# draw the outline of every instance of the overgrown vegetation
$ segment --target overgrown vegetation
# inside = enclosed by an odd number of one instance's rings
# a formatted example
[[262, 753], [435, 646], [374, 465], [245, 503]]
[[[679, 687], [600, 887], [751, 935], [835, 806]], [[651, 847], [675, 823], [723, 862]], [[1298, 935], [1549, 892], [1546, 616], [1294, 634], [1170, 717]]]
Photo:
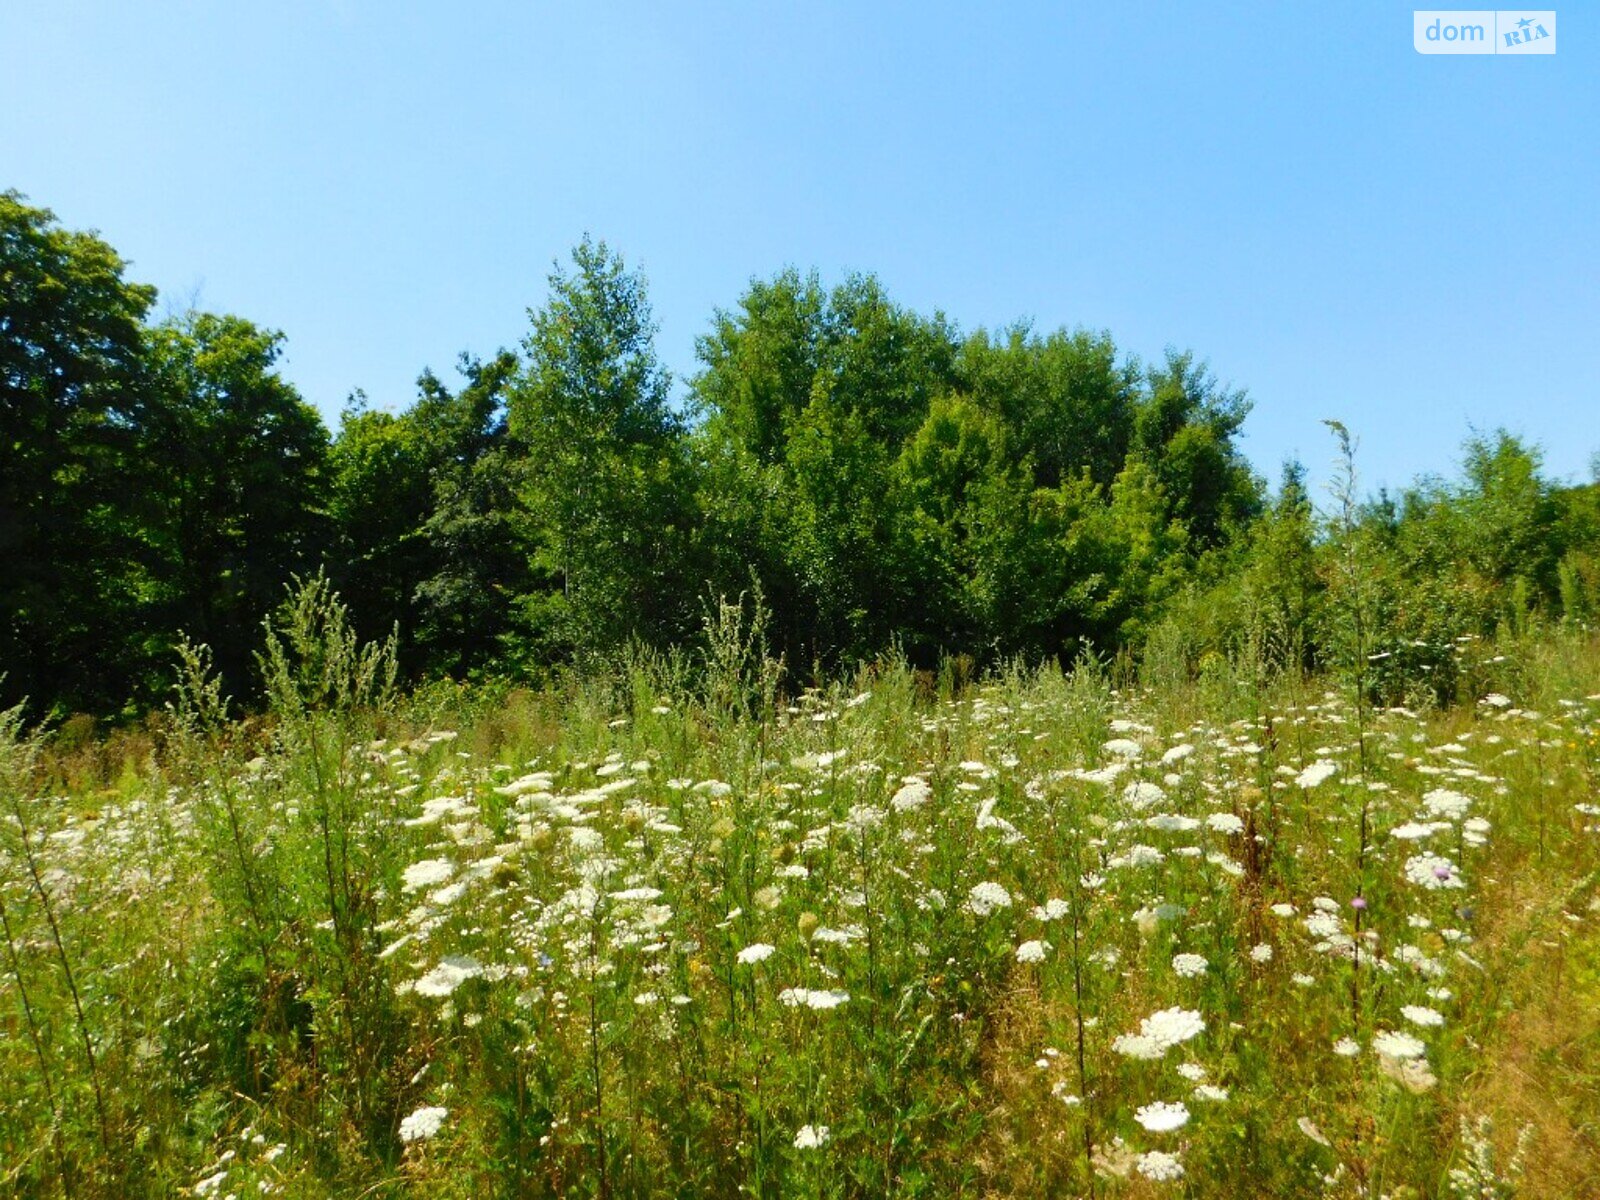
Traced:
[[1600, 851], [1600, 488], [1551, 484], [1534, 450], [1501, 431], [1468, 439], [1460, 477], [1367, 497], [1353, 435], [1335, 420], [1333, 494], [1319, 508], [1295, 463], [1272, 491], [1246, 467], [1236, 440], [1249, 405], [1184, 352], [1138, 364], [1100, 332], [960, 331], [894, 305], [870, 276], [832, 288], [792, 271], [755, 283], [699, 342], [701, 368], [677, 403], [656, 357], [644, 282], [602, 244], [579, 245], [518, 351], [462, 360], [459, 390], [424, 372], [414, 405], [392, 414], [352, 401], [335, 436], [274, 369], [282, 339], [237, 317], [193, 313], [150, 325], [151, 290], [125, 282], [115, 252], [8, 193], [0, 204], [0, 695], [0, 1192], [27, 1197], [540, 1195], [1592, 1197], [1600, 1188]]
[[[707, 607], [695, 654], [635, 654], [629, 666], [538, 695], [495, 687], [394, 690], [394, 642], [361, 644], [325, 578], [310, 578], [273, 615], [262, 653], [266, 714], [235, 724], [206, 651], [186, 646], [163, 740], [116, 755], [42, 744], [14, 709], [0, 727], [0, 1022], [0, 1190], [16, 1196], [1047, 1195], [1587, 1197], [1600, 1173], [1593, 1006], [1600, 988], [1600, 642], [1572, 624], [1513, 630], [1447, 652], [1466, 703], [1408, 709], [1374, 701], [1362, 670], [1309, 676], [1270, 639], [1207, 660], [1196, 677], [1153, 655], [1138, 674], [1083, 658], [1071, 669], [1010, 667], [978, 683], [953, 659], [936, 675], [889, 657], [827, 688], [784, 689], [759, 597]], [[1329, 604], [1367, 604], [1331, 588]]]
[[1237, 441], [1249, 404], [1186, 352], [1141, 364], [1101, 332], [1016, 328], [970, 333], [896, 305], [873, 277], [851, 277], [832, 289], [792, 270], [755, 282], [699, 339], [700, 369], [678, 393], [657, 360], [645, 282], [602, 243], [583, 242], [557, 272], [519, 350], [462, 358], [455, 388], [425, 370], [412, 405], [393, 413], [353, 396], [334, 435], [275, 369], [283, 339], [238, 317], [192, 313], [150, 324], [153, 290], [127, 282], [115, 251], [8, 192], [0, 203], [0, 550], [10, 567], [0, 583], [0, 703], [29, 702], [32, 716], [137, 717], [162, 703], [172, 654], [182, 635], [209, 646], [230, 693], [252, 711], [266, 701], [253, 657], [259, 627], [291, 578], [326, 570], [361, 638], [396, 637], [400, 679], [498, 679], [538, 684], [565, 667], [613, 666], [640, 648], [662, 655], [696, 635], [708, 599], [758, 593], [771, 615], [768, 644], [794, 684], [821, 682], [894, 649], [921, 670], [959, 654], [986, 670], [1013, 658], [1070, 665], [1081, 654], [1153, 653], [1185, 672], [1253, 645], [1312, 669], [1337, 661], [1349, 607], [1331, 594], [1358, 559], [1375, 698], [1457, 694], [1454, 641], [1542, 619], [1589, 623], [1600, 608], [1600, 490], [1543, 479], [1537, 451], [1500, 432], [1471, 437], [1457, 481], [1432, 480], [1369, 502], [1352, 487], [1333, 525], [1318, 519], [1297, 463], [1274, 492], [1246, 466]]

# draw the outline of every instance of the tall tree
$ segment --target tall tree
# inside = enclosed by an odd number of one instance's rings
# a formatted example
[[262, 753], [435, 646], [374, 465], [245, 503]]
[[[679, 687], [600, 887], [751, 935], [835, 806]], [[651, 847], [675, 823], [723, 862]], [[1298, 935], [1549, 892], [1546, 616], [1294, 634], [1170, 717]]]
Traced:
[[1136, 407], [1131, 451], [1151, 467], [1166, 499], [1168, 516], [1182, 523], [1197, 550], [1219, 546], [1261, 510], [1261, 485], [1238, 448], [1236, 438], [1251, 406], [1245, 393], [1222, 387], [1189, 352], [1168, 351], [1163, 364], [1148, 371], [1148, 391]]
[[529, 449], [528, 499], [541, 540], [534, 567], [555, 585], [525, 608], [530, 638], [554, 651], [607, 654], [635, 636], [658, 642], [684, 631], [692, 588], [684, 575], [691, 519], [681, 421], [668, 404], [670, 378], [655, 356], [653, 324], [644, 280], [605, 245], [586, 239], [572, 251], [573, 271], [557, 267], [549, 278], [550, 294], [544, 308], [530, 313], [532, 328], [524, 343], [526, 368], [509, 393], [510, 429]]
[[162, 323], [149, 332], [148, 367], [152, 397], [145, 425], [146, 461], [159, 468], [166, 605], [161, 608], [161, 627], [212, 645], [218, 666], [232, 688], [246, 689], [260, 622], [280, 600], [290, 576], [313, 567], [325, 552], [328, 433], [319, 415], [276, 370], [283, 337], [236, 316], [194, 312]]
[[357, 392], [343, 412], [330, 455], [330, 514], [333, 530], [331, 578], [350, 609], [352, 622], [363, 639], [385, 636], [398, 625], [401, 633], [401, 663], [408, 673], [416, 670], [414, 594], [427, 572], [426, 549], [421, 530], [432, 512], [433, 496], [429, 447], [410, 412], [397, 414], [368, 408], [365, 396]]
[[1121, 469], [1129, 448], [1142, 370], [1135, 360], [1120, 361], [1110, 333], [1058, 330], [1040, 338], [1024, 323], [992, 336], [981, 330], [963, 343], [956, 366], [964, 388], [980, 406], [999, 415], [1011, 429], [1019, 453], [1031, 457], [1038, 487], [1053, 488], [1085, 471], [1096, 484], [1108, 489]]
[[458, 368], [466, 384], [453, 394], [426, 376], [423, 397], [413, 414], [430, 449], [432, 492], [430, 512], [420, 529], [426, 570], [413, 591], [417, 622], [415, 639], [422, 668], [429, 671], [462, 674], [488, 666], [512, 631], [515, 598], [531, 589], [527, 518], [521, 495], [528, 466], [526, 447], [509, 432], [505, 399], [519, 366], [515, 354], [502, 350], [486, 362], [462, 355]]
[[897, 630], [913, 565], [897, 556], [910, 544], [898, 532], [889, 472], [904, 443], [922, 426], [935, 399], [955, 386], [954, 334], [942, 317], [923, 318], [894, 304], [873, 276], [853, 276], [826, 294], [815, 277], [784, 271], [769, 282], [753, 282], [735, 310], [720, 312], [697, 348], [704, 369], [693, 382], [693, 397], [703, 424], [696, 442], [708, 469], [699, 507], [705, 513], [709, 570], [717, 590], [739, 591], [755, 576], [774, 615], [777, 636], [788, 659], [797, 669], [877, 652]]
[[141, 325], [155, 290], [123, 280], [124, 261], [96, 235], [62, 229], [48, 210], [28, 206], [17, 192], [0, 192], [0, 560], [6, 564], [0, 586], [0, 705], [30, 694], [37, 703], [104, 709], [128, 700], [143, 652], [138, 611], [144, 588], [145, 539], [134, 472], [141, 412]]

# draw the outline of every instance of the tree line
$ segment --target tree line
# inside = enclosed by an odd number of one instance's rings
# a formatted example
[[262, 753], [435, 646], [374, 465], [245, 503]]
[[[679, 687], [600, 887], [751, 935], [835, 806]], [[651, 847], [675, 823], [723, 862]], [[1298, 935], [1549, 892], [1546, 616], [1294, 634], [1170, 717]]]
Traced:
[[[762, 610], [767, 647], [799, 682], [890, 651], [929, 667], [954, 654], [977, 662], [1159, 651], [1187, 670], [1246, 646], [1276, 666], [1314, 666], [1334, 651], [1346, 590], [1359, 586], [1376, 662], [1394, 660], [1395, 687], [1442, 686], [1456, 640], [1537, 616], [1587, 622], [1600, 610], [1600, 491], [1546, 480], [1537, 450], [1502, 432], [1469, 438], [1459, 479], [1430, 479], [1325, 513], [1291, 462], [1274, 488], [1250, 469], [1237, 441], [1250, 404], [1186, 351], [1141, 363], [1101, 331], [1013, 327], [964, 334], [943, 316], [903, 308], [868, 274], [826, 288], [816, 275], [783, 270], [716, 312], [696, 347], [698, 368], [679, 392], [659, 361], [644, 279], [603, 243], [585, 239], [553, 274], [520, 347], [460, 358], [449, 381], [424, 369], [408, 407], [390, 412], [353, 395], [333, 431], [277, 369], [284, 338], [239, 316], [195, 311], [154, 318], [155, 289], [131, 281], [114, 249], [11, 192], [0, 194], [0, 706], [28, 697], [40, 711], [135, 714], [165, 693], [179, 634], [209, 645], [232, 693], [252, 696], [260, 627], [293, 578], [324, 570], [367, 638], [395, 631], [406, 676], [536, 678], [556, 667], [688, 644], [718, 597]], [[1340, 571], [1358, 547], [1362, 571]]]

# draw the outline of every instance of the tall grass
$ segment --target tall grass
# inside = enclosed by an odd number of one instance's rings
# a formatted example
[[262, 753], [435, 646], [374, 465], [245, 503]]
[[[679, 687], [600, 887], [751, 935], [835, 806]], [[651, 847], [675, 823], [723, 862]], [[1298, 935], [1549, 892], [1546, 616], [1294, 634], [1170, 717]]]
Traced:
[[[233, 721], [201, 649], [186, 649], [163, 744], [108, 785], [63, 788], [47, 738], [0, 720], [4, 831], [0, 861], [0, 1191], [21, 1196], [950, 1196], [1588, 1196], [1600, 1167], [1593, 1006], [1600, 998], [1600, 645], [1578, 628], [1524, 629], [1455, 652], [1475, 702], [1449, 709], [1377, 709], [1350, 677], [1303, 678], [1269, 645], [1187, 666], [1180, 646], [1137, 669], [1085, 660], [1069, 672], [1014, 667], [979, 681], [953, 663], [935, 680], [888, 661], [826, 686], [790, 691], [762, 646], [760, 601], [710, 608], [700, 653], [633, 658], [539, 694], [439, 686], [406, 698], [392, 690], [392, 644], [359, 645], [325, 581], [309, 580], [264, 631], [270, 712], [249, 725]], [[1515, 1083], [1541, 1071], [1541, 1103]]]

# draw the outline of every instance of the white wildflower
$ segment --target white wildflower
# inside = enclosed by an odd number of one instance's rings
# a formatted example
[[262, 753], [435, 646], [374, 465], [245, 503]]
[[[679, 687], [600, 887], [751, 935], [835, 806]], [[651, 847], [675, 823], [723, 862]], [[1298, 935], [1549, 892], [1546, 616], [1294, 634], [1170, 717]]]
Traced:
[[1035, 920], [1050, 921], [1058, 920], [1068, 915], [1071, 910], [1067, 901], [1057, 898], [1050, 898], [1044, 905], [1034, 907], [1032, 914]]
[[808, 1124], [801, 1127], [796, 1133], [793, 1144], [796, 1149], [808, 1150], [821, 1148], [827, 1144], [831, 1138], [830, 1127], [825, 1125], [814, 1125]]
[[1161, 1151], [1149, 1151], [1137, 1157], [1136, 1166], [1140, 1174], [1156, 1182], [1168, 1182], [1177, 1180], [1184, 1175], [1184, 1167], [1174, 1155]]
[[1180, 1102], [1176, 1103], [1155, 1102], [1137, 1109], [1135, 1113], [1135, 1119], [1146, 1131], [1160, 1133], [1176, 1130], [1188, 1122], [1190, 1114], [1186, 1106]]
[[1217, 812], [1206, 816], [1206, 825], [1214, 832], [1225, 835], [1237, 835], [1242, 833], [1245, 828], [1244, 822], [1233, 813]]
[[1012, 898], [1005, 888], [996, 882], [986, 881], [973, 886], [970, 890], [966, 906], [974, 916], [985, 917], [997, 910], [1010, 907], [1012, 903]]
[[1297, 786], [1308, 789], [1316, 787], [1325, 782], [1337, 772], [1338, 768], [1337, 763], [1324, 759], [1319, 759], [1305, 768], [1296, 776], [1295, 781]]
[[1384, 1057], [1396, 1059], [1412, 1059], [1422, 1057], [1425, 1051], [1425, 1044], [1413, 1035], [1394, 1031], [1381, 1031], [1372, 1039], [1372, 1046], [1375, 1052]]
[[1021, 963], [1037, 963], [1045, 959], [1049, 946], [1047, 942], [1035, 939], [1023, 942], [1016, 949], [1016, 960]]
[[1165, 1048], [1187, 1041], [1204, 1031], [1205, 1024], [1199, 1013], [1172, 1006], [1141, 1020], [1140, 1035], [1154, 1039]]
[[447, 1108], [436, 1106], [424, 1106], [418, 1108], [400, 1122], [399, 1134], [402, 1141], [407, 1143], [431, 1138], [438, 1133], [448, 1113]]
[[919, 808], [928, 802], [932, 796], [932, 789], [924, 779], [914, 777], [906, 779], [890, 800], [890, 805], [896, 812], [907, 812]]
[[436, 998], [449, 996], [466, 980], [483, 974], [483, 967], [476, 959], [462, 955], [446, 956], [441, 962], [415, 983], [415, 991], [420, 995]]
[[451, 878], [454, 873], [453, 863], [443, 859], [430, 859], [420, 861], [406, 868], [402, 876], [403, 889], [408, 893], [443, 883]]
[[1453, 862], [1441, 856], [1430, 854], [1424, 854], [1409, 857], [1404, 866], [1404, 872], [1409, 882], [1430, 890], [1461, 888], [1465, 885]]
[[1113, 1051], [1126, 1057], [1141, 1060], [1155, 1060], [1163, 1057], [1167, 1046], [1155, 1038], [1144, 1035], [1123, 1034], [1116, 1037], [1113, 1041], [1111, 1047]]
[[807, 1007], [817, 1010], [830, 1010], [848, 1001], [850, 993], [840, 990], [824, 990], [801, 988], [788, 988], [779, 993], [778, 1000], [784, 1005], [790, 1007]]
[[1134, 811], [1142, 811], [1164, 800], [1166, 795], [1162, 788], [1153, 783], [1145, 781], [1137, 781], [1128, 784], [1121, 795], [1123, 799]]
[[1436, 789], [1423, 795], [1423, 804], [1429, 815], [1446, 820], [1459, 820], [1465, 816], [1472, 802], [1471, 798], [1461, 793], [1445, 789]]

